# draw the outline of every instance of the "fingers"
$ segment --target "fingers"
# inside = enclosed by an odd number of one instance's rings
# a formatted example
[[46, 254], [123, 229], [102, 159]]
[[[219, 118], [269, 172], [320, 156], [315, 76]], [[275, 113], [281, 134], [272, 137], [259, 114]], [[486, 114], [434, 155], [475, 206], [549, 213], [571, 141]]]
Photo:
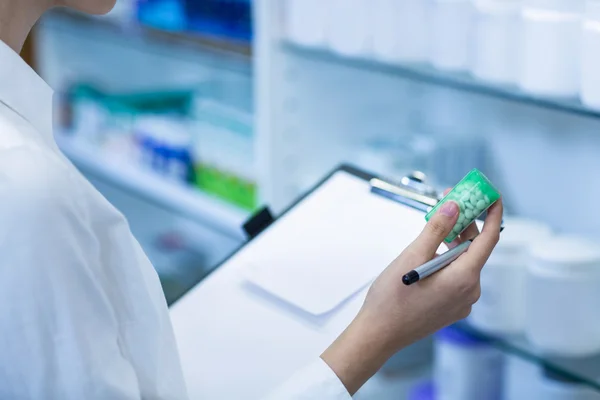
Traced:
[[479, 235], [479, 230], [476, 224], [477, 223], [471, 223], [460, 235], [462, 241], [473, 239], [477, 236]]
[[479, 270], [481, 270], [499, 240], [503, 211], [503, 206], [501, 199], [489, 208], [482, 232], [476, 237], [466, 254], [465, 254], [460, 258], [467, 262], [465, 265], [473, 266]]
[[419, 236], [407, 249], [410, 253], [420, 255], [420, 258], [427, 259], [431, 259], [440, 245], [452, 230], [458, 218], [459, 210], [459, 206], [454, 202], [448, 200], [429, 221]]

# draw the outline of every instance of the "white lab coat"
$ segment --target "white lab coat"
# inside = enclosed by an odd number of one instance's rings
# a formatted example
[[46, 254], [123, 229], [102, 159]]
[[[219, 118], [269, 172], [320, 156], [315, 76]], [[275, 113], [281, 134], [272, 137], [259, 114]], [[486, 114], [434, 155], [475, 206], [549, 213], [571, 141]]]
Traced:
[[[187, 395], [168, 312], [157, 275], [130, 230], [124, 217], [97, 192], [58, 150], [52, 135], [52, 90], [7, 46], [0, 42], [0, 399], [115, 400], [148, 399], [159, 400], [186, 399]], [[271, 395], [270, 399], [346, 399], [350, 397], [336, 376], [322, 360], [318, 359]]]

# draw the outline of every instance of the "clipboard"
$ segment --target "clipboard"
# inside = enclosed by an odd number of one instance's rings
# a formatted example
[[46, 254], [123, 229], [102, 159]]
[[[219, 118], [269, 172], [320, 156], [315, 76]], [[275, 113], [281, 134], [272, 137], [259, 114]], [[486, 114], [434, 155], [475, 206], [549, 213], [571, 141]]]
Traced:
[[372, 173], [344, 164], [335, 169], [289, 207], [277, 218], [273, 218], [268, 209], [261, 210], [243, 226], [251, 238], [217, 268], [239, 268], [244, 277], [246, 285], [253, 290], [261, 292], [274, 303], [279, 303], [302, 314], [318, 317], [328, 314], [369, 285], [416, 237], [425, 225], [424, 216], [442, 197], [434, 188], [428, 185], [423, 174], [414, 172], [395, 183], [379, 177]]

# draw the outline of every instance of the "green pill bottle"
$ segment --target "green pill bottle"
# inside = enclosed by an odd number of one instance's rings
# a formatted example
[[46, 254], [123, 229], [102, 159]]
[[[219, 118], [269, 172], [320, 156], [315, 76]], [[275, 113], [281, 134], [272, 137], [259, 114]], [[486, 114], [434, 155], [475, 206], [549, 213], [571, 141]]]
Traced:
[[460, 208], [460, 212], [458, 220], [451, 233], [446, 237], [445, 242], [450, 243], [493, 204], [500, 199], [501, 195], [491, 182], [482, 172], [477, 169], [473, 169], [425, 216], [428, 222], [432, 217], [445, 202], [450, 201], [456, 202]]

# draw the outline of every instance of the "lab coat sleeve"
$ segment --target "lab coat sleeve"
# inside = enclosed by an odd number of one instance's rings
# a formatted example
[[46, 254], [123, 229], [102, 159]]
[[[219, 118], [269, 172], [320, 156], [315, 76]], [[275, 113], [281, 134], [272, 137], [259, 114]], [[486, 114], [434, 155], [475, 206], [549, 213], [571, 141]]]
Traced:
[[351, 396], [337, 376], [325, 362], [319, 358], [312, 364], [298, 372], [280, 387], [263, 400], [313, 400], [317, 399], [322, 400], [351, 400]]

